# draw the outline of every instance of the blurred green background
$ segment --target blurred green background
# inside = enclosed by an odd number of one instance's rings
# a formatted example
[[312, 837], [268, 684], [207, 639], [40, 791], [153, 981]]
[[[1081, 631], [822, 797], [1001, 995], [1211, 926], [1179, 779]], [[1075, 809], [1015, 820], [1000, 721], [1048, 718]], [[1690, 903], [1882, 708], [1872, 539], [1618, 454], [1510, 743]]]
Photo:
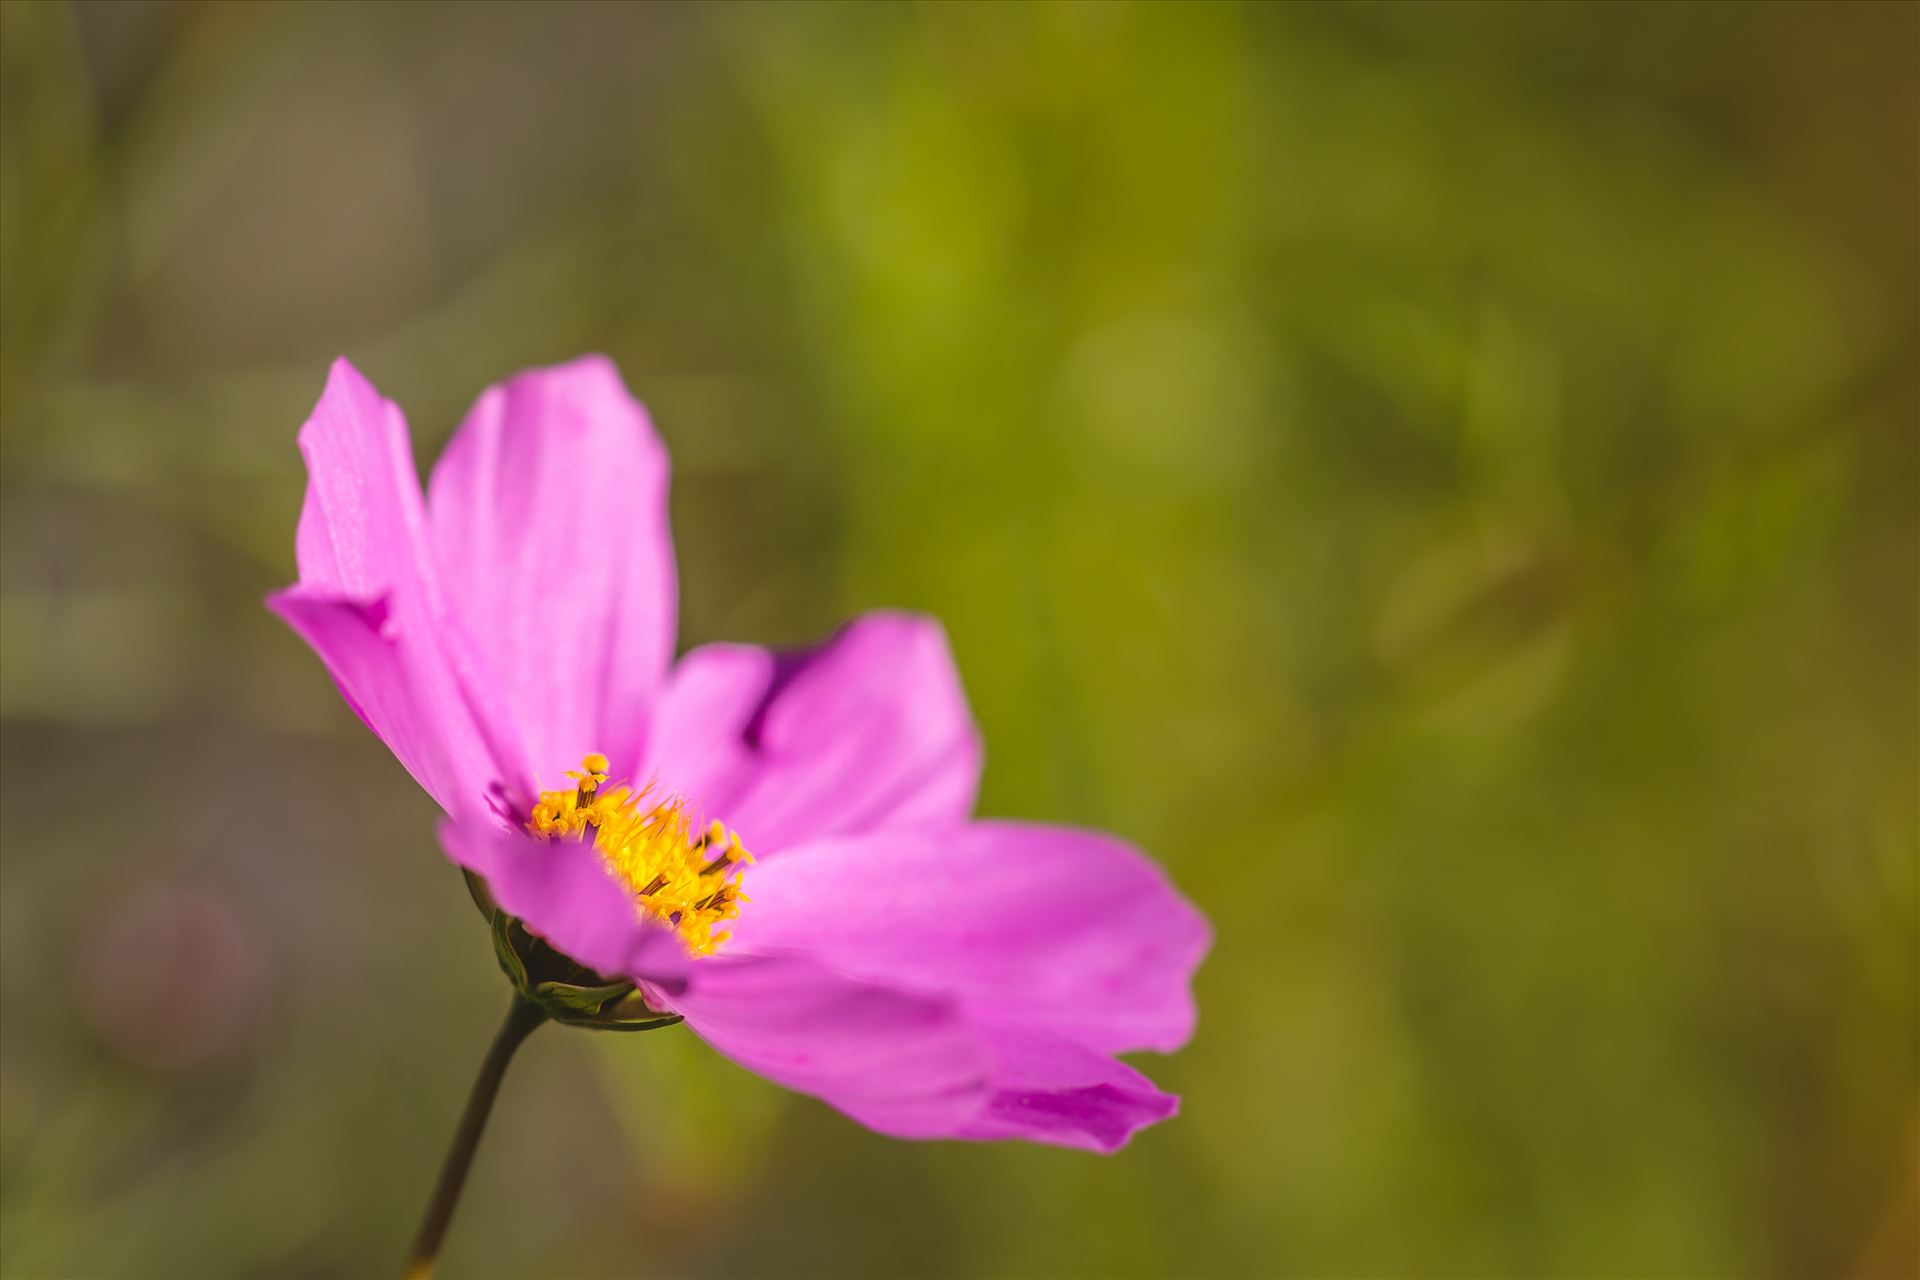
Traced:
[[813, 640], [859, 608], [909, 605], [946, 619], [989, 747], [985, 811], [1106, 826], [1153, 849], [1217, 923], [1193, 1046], [1142, 1066], [1185, 1097], [1184, 1114], [1110, 1159], [1027, 1147], [892, 1143], [729, 1066], [686, 1035], [541, 1034], [517, 1064], [444, 1261], [448, 1276], [1854, 1276], [1915, 1274], [1920, 1130], [1920, 409], [1916, 409], [1919, 8], [1911, 4], [534, 6], [4, 3], [0, 5], [0, 766], [0, 1269], [8, 1276], [364, 1276], [395, 1268], [506, 990], [480, 923], [431, 839], [433, 809], [259, 600], [289, 578], [302, 476], [292, 437], [342, 351], [407, 409], [425, 466], [480, 388], [520, 367], [603, 349], [650, 407], [675, 457], [684, 642]]

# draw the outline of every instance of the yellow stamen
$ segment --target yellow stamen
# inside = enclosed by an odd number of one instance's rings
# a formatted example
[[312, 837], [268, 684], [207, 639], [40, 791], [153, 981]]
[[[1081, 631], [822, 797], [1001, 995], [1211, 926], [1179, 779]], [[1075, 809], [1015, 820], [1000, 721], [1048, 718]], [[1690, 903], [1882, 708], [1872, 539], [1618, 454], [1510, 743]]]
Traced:
[[[592, 839], [608, 866], [633, 894], [641, 912], [674, 928], [691, 954], [709, 955], [731, 935], [716, 928], [737, 915], [745, 896], [739, 892], [739, 872], [753, 860], [736, 834], [716, 819], [699, 838], [686, 802], [676, 795], [652, 803], [652, 785], [635, 790], [624, 784], [607, 787], [609, 761], [598, 752], [584, 757], [581, 769], [565, 775], [577, 784], [571, 789], [542, 792], [525, 827], [540, 841]], [[720, 851], [709, 859], [709, 845]]]

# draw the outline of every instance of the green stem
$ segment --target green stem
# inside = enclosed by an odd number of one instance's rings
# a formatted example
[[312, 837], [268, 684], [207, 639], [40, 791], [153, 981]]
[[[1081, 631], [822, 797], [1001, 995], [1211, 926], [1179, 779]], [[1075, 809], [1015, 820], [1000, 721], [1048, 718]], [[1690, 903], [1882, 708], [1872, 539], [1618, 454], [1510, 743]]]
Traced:
[[508, 1011], [480, 1067], [413, 1244], [403, 1274], [406, 1280], [422, 1280], [433, 1275], [441, 1248], [495, 1098], [512, 1056], [522, 1041], [549, 1016], [545, 1012], [516, 992]]

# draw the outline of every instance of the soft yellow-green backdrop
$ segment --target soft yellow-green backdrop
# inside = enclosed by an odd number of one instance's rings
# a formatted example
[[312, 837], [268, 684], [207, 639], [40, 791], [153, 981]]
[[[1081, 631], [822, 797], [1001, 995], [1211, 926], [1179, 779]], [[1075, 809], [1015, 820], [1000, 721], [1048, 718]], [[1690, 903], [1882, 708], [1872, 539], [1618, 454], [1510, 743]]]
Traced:
[[896, 1144], [726, 1065], [688, 1036], [541, 1032], [515, 1067], [445, 1259], [446, 1275], [1774, 1277], [1913, 1274], [1920, 1053], [1916, 375], [1916, 7], [1912, 5], [82, 5], [0, 2], [0, 766], [0, 1270], [8, 1276], [364, 1276], [395, 1267], [505, 992], [483, 928], [431, 838], [432, 806], [340, 703], [318, 664], [258, 604], [289, 577], [302, 479], [292, 435], [342, 351], [408, 409], [424, 466], [481, 387], [519, 367], [603, 349], [651, 408], [674, 456], [686, 643], [800, 643], [867, 606], [915, 606], [945, 618], [989, 745], [984, 809], [1115, 828], [1153, 850], [1217, 924], [1193, 1046], [1146, 1068], [1186, 1097], [1184, 1114], [1110, 1159], [1028, 1147]]

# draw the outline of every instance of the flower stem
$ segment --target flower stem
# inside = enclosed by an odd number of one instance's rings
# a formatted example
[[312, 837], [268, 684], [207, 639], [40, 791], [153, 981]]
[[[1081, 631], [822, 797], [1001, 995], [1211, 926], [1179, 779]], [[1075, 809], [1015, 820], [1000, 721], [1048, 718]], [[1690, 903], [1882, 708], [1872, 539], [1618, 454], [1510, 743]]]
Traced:
[[442, 1243], [456, 1207], [495, 1098], [511, 1058], [522, 1041], [549, 1016], [544, 1011], [516, 992], [508, 1011], [482, 1063], [444, 1161], [430, 1201], [421, 1222], [403, 1273], [406, 1280], [422, 1280], [433, 1275]]

